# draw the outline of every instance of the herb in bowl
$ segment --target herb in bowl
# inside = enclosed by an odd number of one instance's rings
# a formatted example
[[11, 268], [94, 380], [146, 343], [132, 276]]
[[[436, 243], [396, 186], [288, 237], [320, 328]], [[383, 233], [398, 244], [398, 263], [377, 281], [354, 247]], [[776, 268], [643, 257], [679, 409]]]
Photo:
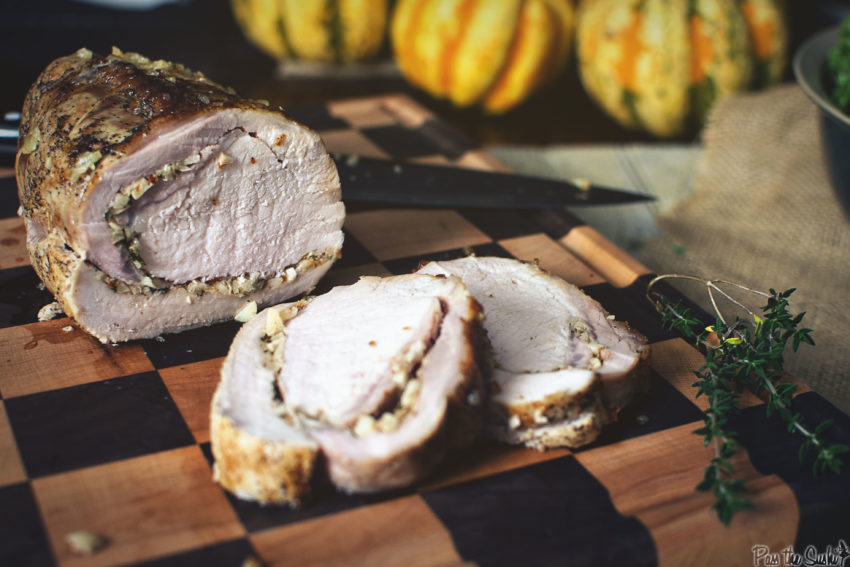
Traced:
[[846, 113], [850, 112], [850, 15], [843, 20], [840, 29], [837, 43], [828, 54], [827, 62], [828, 76], [831, 83], [828, 87], [832, 101], [840, 109]]

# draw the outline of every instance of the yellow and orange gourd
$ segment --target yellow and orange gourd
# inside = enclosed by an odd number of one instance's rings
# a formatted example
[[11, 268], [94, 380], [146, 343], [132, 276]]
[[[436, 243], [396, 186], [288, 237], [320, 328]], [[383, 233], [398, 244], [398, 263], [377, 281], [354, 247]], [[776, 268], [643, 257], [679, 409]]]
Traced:
[[644, 130], [661, 137], [681, 135], [701, 125], [708, 109], [717, 98], [735, 92], [762, 87], [780, 80], [785, 66], [787, 45], [784, 10], [779, 0], [584, 0], [577, 13], [577, 53], [580, 77], [587, 93], [609, 114], [624, 126]]
[[401, 72], [409, 82], [436, 97], [449, 100], [459, 107], [478, 105], [493, 113], [505, 112], [516, 106], [562, 70], [570, 53], [574, 24], [574, 10], [569, 0], [397, 0], [390, 24], [390, 38], [395, 60]]
[[385, 39], [388, 17], [388, 0], [231, 0], [231, 6], [237, 23], [247, 38], [267, 54], [279, 60], [297, 59], [323, 63], [355, 63], [373, 58], [379, 51]]

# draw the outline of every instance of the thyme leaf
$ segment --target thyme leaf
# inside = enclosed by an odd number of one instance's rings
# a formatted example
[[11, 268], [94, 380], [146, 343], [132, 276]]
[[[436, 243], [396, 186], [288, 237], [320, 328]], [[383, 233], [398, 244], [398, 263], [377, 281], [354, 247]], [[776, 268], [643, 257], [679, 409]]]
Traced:
[[[797, 456], [802, 464], [813, 452], [812, 467], [813, 474], [819, 474], [827, 470], [839, 474], [843, 463], [842, 455], [850, 451], [849, 446], [827, 442], [822, 435], [830, 425], [829, 420], [819, 424], [813, 429], [804, 423], [803, 417], [791, 408], [797, 385], [783, 381], [784, 352], [789, 341], [794, 352], [803, 344], [814, 345], [811, 329], [800, 326], [805, 313], [793, 315], [789, 309], [789, 298], [795, 290], [762, 292], [733, 282], [706, 279], [682, 274], [666, 274], [655, 277], [647, 286], [646, 296], [660, 314], [663, 326], [692, 341], [706, 359], [695, 373], [697, 380], [693, 384], [697, 397], [705, 396], [709, 402], [704, 414], [704, 425], [693, 432], [704, 438], [705, 445], [714, 447], [714, 456], [705, 469], [703, 480], [697, 486], [697, 490], [713, 492], [715, 500], [713, 508], [721, 522], [728, 525], [737, 512], [754, 507], [746, 495], [746, 488], [742, 479], [736, 477], [731, 460], [740, 448], [736, 432], [729, 427], [729, 417], [739, 412], [740, 395], [746, 388], [765, 399], [766, 416], [777, 415], [787, 424], [788, 433], [801, 435], [804, 439]], [[669, 277], [701, 282], [705, 286], [716, 315], [715, 324], [707, 327], [682, 301], [674, 302], [652, 288], [658, 282]], [[765, 302], [758, 314], [719, 286], [728, 285], [762, 297]], [[737, 317], [729, 323], [717, 305], [717, 296], [721, 296], [749, 315], [750, 321]]]

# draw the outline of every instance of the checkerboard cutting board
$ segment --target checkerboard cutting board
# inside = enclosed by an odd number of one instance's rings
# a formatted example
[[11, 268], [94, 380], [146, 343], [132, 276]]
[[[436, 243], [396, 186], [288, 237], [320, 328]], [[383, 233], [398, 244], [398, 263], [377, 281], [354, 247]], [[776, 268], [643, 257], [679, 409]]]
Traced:
[[[694, 491], [713, 452], [692, 432], [700, 426], [705, 402], [690, 388], [702, 357], [686, 341], [662, 329], [658, 317], [643, 296], [650, 271], [567, 213], [349, 206], [343, 255], [314, 293], [352, 282], [363, 274], [386, 275], [412, 271], [421, 260], [454, 258], [469, 252], [531, 260], [584, 289], [609, 311], [646, 334], [652, 345], [652, 390], [586, 449], [539, 452], [482, 440], [470, 450], [449, 457], [430, 478], [408, 489], [373, 495], [343, 495], [320, 478], [311, 502], [299, 511], [237, 501], [212, 482], [208, 408], [223, 357], [239, 325], [234, 322], [119, 346], [102, 345], [64, 319], [36, 323], [37, 310], [52, 300], [29, 267], [13, 178], [8, 171], [0, 186], [0, 458], [0, 565], [241, 565], [250, 556], [267, 565], [753, 565], [753, 545], [766, 545], [773, 551], [812, 544], [822, 550], [850, 536], [850, 473], [816, 477], [795, 459], [800, 440], [786, 435], [782, 423], [766, 418], [762, 401], [745, 396], [745, 409], [734, 420], [744, 448], [733, 463], [747, 481], [756, 510], [740, 513], [727, 529], [711, 512], [712, 495]], [[391, 96], [336, 102], [326, 106], [290, 109], [293, 116], [321, 133], [330, 151], [488, 169], [503, 167], [405, 96]], [[850, 419], [814, 392], [802, 390], [796, 407], [811, 424], [832, 417], [835, 440], [850, 443]], [[92, 556], [73, 553], [64, 538], [79, 529], [106, 537], [107, 545]]]

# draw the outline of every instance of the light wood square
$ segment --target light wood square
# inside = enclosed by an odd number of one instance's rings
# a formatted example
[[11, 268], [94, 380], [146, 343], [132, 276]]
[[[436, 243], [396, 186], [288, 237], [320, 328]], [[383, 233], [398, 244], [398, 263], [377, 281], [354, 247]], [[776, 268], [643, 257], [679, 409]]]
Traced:
[[197, 442], [202, 443], [209, 441], [210, 410], [212, 397], [219, 382], [221, 366], [224, 358], [222, 357], [190, 364], [177, 366], [159, 370], [159, 374], [169, 391], [173, 399]]
[[450, 167], [454, 167], [455, 164], [447, 157], [441, 154], [434, 154], [432, 155], [422, 156], [411, 158], [409, 161], [413, 163]]
[[[367, 157], [389, 159], [390, 156], [374, 143], [358, 131], [353, 130], [323, 131], [322, 138], [329, 153], [333, 153], [348, 154]], [[345, 180], [343, 180], [343, 188]]]
[[417, 496], [411, 496], [314, 520], [294, 524], [253, 535], [251, 541], [262, 559], [270, 566], [285, 565], [340, 567], [356, 564], [374, 567], [403, 565], [409, 567], [462, 564], [461, 559], [454, 547], [450, 534], [424, 501]]
[[153, 366], [145, 354], [141, 346], [132, 344], [117, 346], [106, 345], [76, 327], [69, 331], [62, 330], [72, 324], [66, 317], [50, 321], [0, 329], [0, 390], [4, 398], [8, 398], [153, 370]]
[[23, 219], [16, 217], [0, 219], [0, 269], [4, 269], [21, 266], [30, 264], [26, 247], [26, 232]]
[[394, 115], [386, 110], [382, 104], [376, 104], [375, 99], [371, 98], [354, 99], [338, 101], [333, 101], [328, 104], [328, 111], [333, 115], [343, 119], [356, 128], [372, 127], [390, 125], [397, 123]]
[[557, 448], [544, 451], [531, 450], [523, 446], [514, 446], [482, 439], [463, 451], [454, 454], [437, 468], [433, 475], [419, 488], [423, 491], [448, 486], [475, 479], [482, 478], [566, 456], [572, 454], [568, 448]]
[[349, 214], [345, 227], [377, 258], [382, 261], [483, 244], [491, 241], [489, 237], [455, 211], [451, 210], [399, 209], [395, 210], [379, 210]]
[[756, 471], [744, 450], [739, 451], [731, 460], [737, 476], [747, 482], [748, 498], [756, 505], [756, 510], [739, 512], [728, 527], [721, 523], [711, 508], [715, 497], [709, 492], [697, 491], [695, 487], [703, 479], [704, 469], [714, 455], [713, 447], [705, 447], [702, 438], [692, 433], [700, 423], [692, 423], [632, 439], [627, 442], [577, 453], [576, 457], [587, 470], [605, 486], [615, 507], [624, 516], [636, 516], [648, 529], [656, 544], [659, 565], [745, 565], [752, 561], [752, 545], [763, 544], [777, 550], [794, 544], [799, 514], [795, 498], [789, 486], [776, 475], [762, 476]]
[[565, 247], [578, 257], [586, 259], [590, 266], [602, 275], [605, 280], [616, 287], [626, 287], [630, 285], [639, 277], [650, 273], [649, 269], [633, 258], [591, 227], [587, 226], [577, 226], [571, 230], [559, 240]]
[[550, 272], [577, 286], [586, 286], [604, 282], [604, 278], [577, 257], [543, 233], [501, 240], [498, 243], [517, 258], [524, 261], [533, 261], [538, 260], [541, 267]]
[[[213, 482], [210, 468], [198, 446], [179, 449], [37, 479], [32, 484], [51, 546], [60, 566], [82, 565], [93, 566], [122, 564], [140, 561], [232, 539], [244, 535], [244, 529], [223, 493]], [[88, 556], [73, 553], [66, 542], [67, 533], [83, 530], [107, 538], [108, 544], [96, 554]]]
[[408, 128], [414, 129], [419, 127], [434, 116], [430, 111], [407, 96], [402, 94], [397, 95], [383, 96], [378, 99], [378, 102], [385, 111], [391, 114], [398, 123]]
[[[669, 382], [701, 410], [705, 411], [708, 407], [708, 398], [704, 396], [696, 397], [697, 389], [691, 385], [697, 380], [694, 373], [706, 360], [695, 347], [683, 339], [676, 338], [651, 344], [651, 362], [652, 368]], [[762, 404], [764, 402], [749, 390], [745, 390], [741, 395], [739, 402], [739, 407], [744, 408]], [[801, 393], [810, 389], [799, 383], [797, 390]]]

